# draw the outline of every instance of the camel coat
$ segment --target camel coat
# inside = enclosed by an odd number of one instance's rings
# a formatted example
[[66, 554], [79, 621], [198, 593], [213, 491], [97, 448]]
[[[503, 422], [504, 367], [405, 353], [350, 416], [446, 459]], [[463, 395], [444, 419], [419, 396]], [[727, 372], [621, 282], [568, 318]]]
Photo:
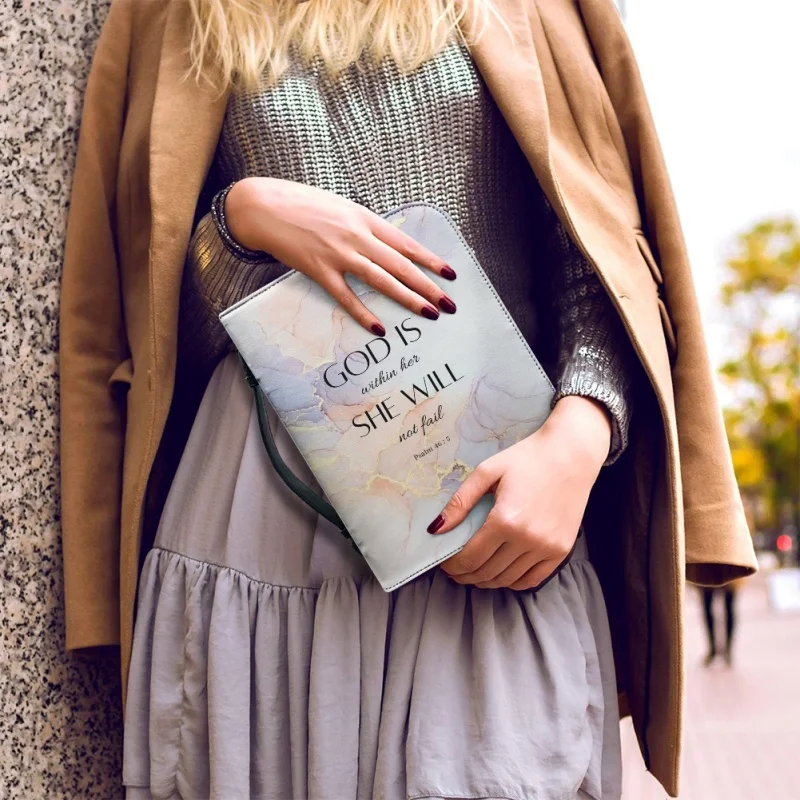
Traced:
[[[756, 563], [731, 464], [691, 274], [672, 191], [634, 57], [612, 0], [501, 0], [497, 4], [511, 28], [514, 44], [494, 22], [472, 51], [477, 65], [561, 221], [595, 268], [622, 319], [639, 359], [630, 445], [618, 463], [603, 470], [586, 511], [596, 563], [609, 605], [622, 707], [631, 713], [647, 766], [670, 794], [678, 793], [683, 691], [683, 603], [685, 579], [713, 586], [756, 571]], [[188, 65], [185, 49], [191, 21], [186, 0], [114, 0], [99, 41], [86, 93], [67, 230], [60, 325], [61, 428], [63, 536], [68, 649], [121, 644], [123, 683], [127, 676], [139, 564], [151, 493], [158, 494], [160, 446], [174, 396], [179, 289], [187, 247], [199, 210], [200, 195], [220, 131], [227, 97], [182, 76]]]

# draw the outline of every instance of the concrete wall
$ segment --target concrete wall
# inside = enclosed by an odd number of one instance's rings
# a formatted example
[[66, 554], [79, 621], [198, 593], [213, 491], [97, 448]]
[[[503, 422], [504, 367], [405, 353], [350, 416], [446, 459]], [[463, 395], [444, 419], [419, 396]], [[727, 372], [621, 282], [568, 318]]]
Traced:
[[59, 521], [58, 468], [57, 316], [64, 232], [82, 99], [90, 61], [110, 0], [4, 0], [0, 5], [0, 338], [0, 799], [120, 798], [121, 721], [119, 711], [118, 664], [114, 658], [89, 661], [64, 654], [63, 594]]

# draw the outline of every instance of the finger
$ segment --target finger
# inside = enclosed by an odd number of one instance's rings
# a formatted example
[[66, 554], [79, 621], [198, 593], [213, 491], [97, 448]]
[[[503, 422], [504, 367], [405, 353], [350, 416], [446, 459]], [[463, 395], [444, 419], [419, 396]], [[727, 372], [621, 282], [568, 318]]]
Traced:
[[422, 298], [437, 307], [448, 313], [455, 313], [456, 307], [452, 299], [410, 259], [374, 236], [366, 245], [363, 254], [375, 264], [381, 267]]
[[450, 499], [441, 512], [430, 524], [427, 529], [429, 533], [436, 534], [446, 533], [462, 522], [474, 506], [487, 492], [492, 491], [500, 477], [500, 468], [498, 462], [492, 457], [478, 465], [470, 474]]
[[461, 568], [471, 566], [471, 562], [468, 558], [455, 561], [458, 556], [463, 556], [465, 548], [453, 558], [447, 561], [453, 561], [452, 568], [445, 569], [456, 582], [463, 584], [472, 584], [479, 585], [493, 580], [509, 567], [521, 554], [519, 550], [513, 543], [506, 541], [501, 543], [491, 556], [475, 569], [464, 573]]
[[396, 251], [422, 267], [430, 270], [449, 280], [455, 279], [456, 273], [447, 262], [426, 248], [394, 224], [374, 214], [370, 221], [373, 234]]
[[354, 319], [366, 329], [378, 336], [385, 336], [385, 329], [380, 321], [361, 301], [347, 283], [341, 273], [334, 272], [319, 282], [328, 292], [344, 309]]
[[392, 274], [363, 255], [357, 254], [348, 264], [345, 269], [381, 294], [392, 299], [413, 312], [434, 320], [439, 317], [439, 310], [425, 298], [419, 295], [399, 280]]
[[535, 565], [508, 587], [515, 590], [525, 590], [532, 589], [537, 591], [543, 587], [552, 578], [557, 574], [557, 569], [561, 562], [556, 559], [548, 559]]
[[492, 559], [504, 543], [503, 539], [496, 535], [496, 531], [484, 531], [480, 529], [459, 552], [439, 565], [450, 575], [455, 578], [462, 575], [467, 575], [479, 570]]
[[538, 565], [542, 563], [540, 554], [530, 551], [521, 555], [516, 559], [505, 569], [494, 578], [476, 585], [480, 588], [495, 588], [510, 587]]

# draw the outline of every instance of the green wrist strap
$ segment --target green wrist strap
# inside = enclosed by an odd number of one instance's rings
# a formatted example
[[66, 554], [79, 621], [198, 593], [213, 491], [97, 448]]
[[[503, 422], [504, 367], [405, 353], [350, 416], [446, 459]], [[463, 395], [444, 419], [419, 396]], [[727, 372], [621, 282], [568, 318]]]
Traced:
[[324, 498], [295, 475], [285, 462], [279, 452], [271, 432], [266, 407], [264, 394], [255, 377], [242, 358], [247, 381], [254, 393], [258, 420], [261, 437], [268, 455], [278, 475], [293, 493], [318, 513], [335, 525], [346, 539], [354, 546], [355, 545], [347, 530], [345, 525], [332, 505]]

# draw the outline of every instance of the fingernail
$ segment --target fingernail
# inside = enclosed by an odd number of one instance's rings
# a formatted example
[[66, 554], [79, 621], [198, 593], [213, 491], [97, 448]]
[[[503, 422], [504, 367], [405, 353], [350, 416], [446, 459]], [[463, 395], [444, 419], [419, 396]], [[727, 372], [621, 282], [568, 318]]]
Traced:
[[456, 277], [456, 272], [452, 268], [448, 266], [442, 267], [440, 272], [441, 276], [449, 280], [454, 280]]
[[431, 320], [435, 320], [439, 318], [439, 314], [437, 310], [432, 306], [426, 306], [421, 309], [421, 315]]
[[427, 528], [427, 532], [433, 534], [437, 532], [443, 525], [445, 520], [443, 514], [439, 514], [429, 525]]
[[451, 314], [456, 312], [456, 305], [448, 296], [444, 295], [438, 301], [439, 306], [446, 312]]
[[378, 323], [373, 323], [371, 327], [372, 332], [379, 336], [385, 336], [386, 332], [384, 326]]

